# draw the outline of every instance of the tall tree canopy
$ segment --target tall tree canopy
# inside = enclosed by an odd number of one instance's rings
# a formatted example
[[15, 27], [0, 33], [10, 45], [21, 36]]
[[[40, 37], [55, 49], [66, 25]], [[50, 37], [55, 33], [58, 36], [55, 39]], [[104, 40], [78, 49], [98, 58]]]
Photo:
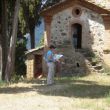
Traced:
[[39, 20], [41, 20], [40, 17], [41, 19], [40, 15], [40, 11], [45, 8], [59, 2], [60, 1], [62, 0], [23, 0], [25, 1], [21, 1], [21, 5], [19, 17], [19, 20], [21, 24], [22, 28], [22, 32], [24, 33], [28, 32], [26, 33], [30, 33], [31, 37], [30, 40], [31, 38], [31, 48], [35, 48], [35, 31], [34, 33], [35, 29], [36, 28], [34, 27], [39, 25], [41, 21]]
[[22, 25], [22, 31], [23, 33], [26, 32], [30, 33], [31, 37], [31, 48], [35, 48], [35, 27], [37, 24], [38, 26], [40, 22], [40, 18], [39, 13], [41, 9], [42, 3], [42, 1], [40, 0], [25, 0], [25, 2], [23, 1], [21, 2], [20, 17], [19, 15], [20, 22]]

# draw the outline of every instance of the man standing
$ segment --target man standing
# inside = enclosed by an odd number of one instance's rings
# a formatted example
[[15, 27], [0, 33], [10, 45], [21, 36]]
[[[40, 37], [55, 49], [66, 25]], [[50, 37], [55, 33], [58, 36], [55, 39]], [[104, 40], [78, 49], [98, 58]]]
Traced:
[[50, 45], [49, 49], [46, 54], [46, 60], [48, 68], [47, 82], [47, 85], [52, 85], [54, 82], [55, 66], [55, 62], [54, 57], [55, 47], [52, 45]]

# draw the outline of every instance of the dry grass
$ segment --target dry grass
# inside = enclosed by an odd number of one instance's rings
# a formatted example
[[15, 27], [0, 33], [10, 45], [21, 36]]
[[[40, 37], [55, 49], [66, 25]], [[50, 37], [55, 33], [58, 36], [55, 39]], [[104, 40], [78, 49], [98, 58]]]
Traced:
[[0, 88], [0, 110], [44, 110], [110, 110], [110, 76], [105, 75], [93, 74], [92, 75], [81, 77], [62, 78], [59, 80], [56, 79], [56, 84], [52, 85], [54, 86], [48, 86], [41, 83], [45, 81], [45, 79], [28, 81], [22, 82], [17, 84], [13, 84], [9, 86], [4, 86]]

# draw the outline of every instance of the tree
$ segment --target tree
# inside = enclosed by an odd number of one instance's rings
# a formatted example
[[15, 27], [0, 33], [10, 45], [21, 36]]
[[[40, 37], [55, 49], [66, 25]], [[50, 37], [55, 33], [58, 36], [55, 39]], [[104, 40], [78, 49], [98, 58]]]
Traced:
[[[20, 21], [21, 25], [22, 23], [22, 33], [30, 33], [31, 37], [30, 40], [31, 38], [31, 48], [35, 48], [35, 32], [34, 34], [35, 30], [35, 26], [40, 24], [41, 17], [40, 16], [40, 12], [42, 9], [54, 4], [60, 1], [61, 0], [25, 0], [21, 2], [20, 15], [19, 17]], [[46, 1], [43, 5], [43, 2], [42, 1]]]
[[55, 4], [60, 2], [61, 1], [63, 0], [47, 0], [43, 7], [44, 8], [46, 8]]
[[9, 82], [11, 77], [11, 73], [13, 73], [13, 68], [14, 70], [13, 66], [14, 68], [15, 53], [15, 49], [16, 41], [17, 34], [18, 20], [18, 16], [20, 5], [20, 0], [16, 0], [15, 6], [14, 17], [13, 24], [12, 35], [10, 39], [10, 44], [8, 52], [7, 62], [6, 66], [5, 77], [5, 81]]
[[[0, 19], [0, 81], [2, 78], [2, 51], [1, 38], [1, 17]], [[1, 8], [1, 3], [0, 6]], [[1, 10], [1, 9], [0, 8], [0, 10]]]
[[[8, 81], [10, 80], [11, 76], [12, 72], [13, 74], [15, 59], [15, 48], [17, 32], [18, 22], [18, 15], [20, 4], [20, 0], [1, 0], [0, 3], [0, 36], [0, 80], [1, 78], [1, 73], [2, 75], [2, 79]], [[34, 31], [35, 25], [38, 25], [39, 23], [40, 18], [39, 13], [42, 7], [42, 0], [23, 0], [22, 2], [21, 0], [22, 8], [22, 12], [21, 12], [24, 18], [25, 23], [23, 24], [26, 24], [25, 28], [27, 29], [24, 29], [29, 31], [32, 37], [31, 38], [31, 46], [33, 49], [35, 45], [34, 41]]]
[[12, 32], [12, 25], [11, 25], [13, 21], [12, 22], [13, 14], [13, 10], [15, 6], [14, 7], [15, 3], [14, 5], [15, 1], [13, 0], [8, 1], [10, 0], [1, 0], [0, 3], [0, 17], [1, 15], [0, 20], [0, 55], [1, 53], [0, 57], [1, 61], [0, 60], [0, 65], [2, 77], [3, 81], [5, 78], [5, 73], [7, 58], [8, 52], [7, 54], [9, 45], [11, 30]]
[[[2, 47], [1, 42], [2, 44], [1, 39], [2, 41], [1, 36], [1, 31], [2, 33], [1, 26], [1, 17], [0, 18], [0, 81], [2, 78]], [[0, 17], [1, 15], [2, 17], [1, 12], [1, 1], [0, 3]]]
[[27, 49], [26, 48], [26, 38], [24, 37], [23, 36], [20, 30], [20, 25], [19, 27], [17, 39], [16, 46], [15, 59], [15, 74], [21, 76], [21, 75], [25, 76], [26, 74], [26, 64], [25, 63], [26, 57], [25, 53]]
[[2, 70], [2, 74], [3, 80], [5, 75], [5, 71], [7, 56], [7, 49], [8, 45], [7, 47], [8, 42], [7, 29], [8, 31], [7, 26], [8, 28], [7, 24], [8, 26], [8, 22], [7, 18], [8, 20], [7, 11], [7, 4], [8, 4], [7, 0], [2, 0], [1, 2], [0, 0], [1, 8], [1, 40], [0, 38], [1, 44], [1, 51], [0, 49], [1, 53], [1, 58], [2, 58], [1, 62]]
[[[25, 28], [27, 29], [24, 29], [28, 31], [26, 32], [29, 32], [31, 36], [31, 48], [35, 48], [35, 33], [34, 35], [35, 27], [36, 25], [40, 24], [40, 17], [39, 13], [41, 9], [42, 4], [42, 0], [29, 0], [27, 1], [22, 1], [21, 4], [21, 9], [22, 7], [21, 11], [23, 11], [20, 13], [23, 13], [23, 16], [20, 16], [20, 19], [23, 19], [24, 19], [26, 27], [25, 25]], [[21, 21], [23, 20], [21, 20], [19, 20]]]

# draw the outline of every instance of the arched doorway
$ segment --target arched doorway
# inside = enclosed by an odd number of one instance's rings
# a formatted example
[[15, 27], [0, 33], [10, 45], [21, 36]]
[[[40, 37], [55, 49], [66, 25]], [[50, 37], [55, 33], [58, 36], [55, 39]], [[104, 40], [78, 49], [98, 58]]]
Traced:
[[35, 55], [34, 64], [34, 78], [40, 78], [42, 75], [42, 55]]
[[82, 25], [77, 23], [76, 23], [72, 25], [72, 43], [74, 48], [77, 49], [81, 49], [82, 47]]

